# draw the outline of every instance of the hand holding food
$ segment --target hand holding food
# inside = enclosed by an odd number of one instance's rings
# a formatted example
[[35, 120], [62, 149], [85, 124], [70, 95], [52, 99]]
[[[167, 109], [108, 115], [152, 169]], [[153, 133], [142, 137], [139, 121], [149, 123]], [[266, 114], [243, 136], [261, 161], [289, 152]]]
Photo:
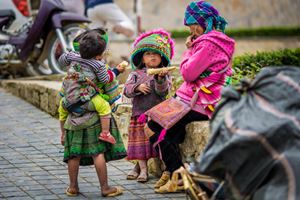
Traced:
[[128, 62], [127, 61], [123, 61], [116, 67], [120, 73], [124, 72], [127, 66], [128, 66]]
[[177, 68], [174, 66], [170, 67], [156, 68], [147, 69], [147, 74], [150, 75], [154, 75], [159, 74], [163, 72], [169, 72], [174, 70]]

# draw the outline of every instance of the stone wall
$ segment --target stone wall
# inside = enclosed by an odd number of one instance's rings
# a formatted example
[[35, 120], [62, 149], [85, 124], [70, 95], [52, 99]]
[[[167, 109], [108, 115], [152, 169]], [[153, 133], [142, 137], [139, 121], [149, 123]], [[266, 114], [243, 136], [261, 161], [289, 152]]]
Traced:
[[58, 95], [58, 91], [61, 85], [61, 83], [57, 82], [41, 81], [29, 80], [31, 81], [21, 80], [7, 80], [5, 81], [0, 81], [0, 86], [10, 92], [14, 95], [19, 97], [39, 108], [49, 114], [55, 117], [58, 117], [58, 111], [57, 111], [59, 104], [60, 96]]
[[[224, 1], [216, 0], [206, 0], [213, 4], [228, 21], [231, 28], [276, 26], [300, 26], [300, 0], [228, 0]], [[174, 29], [180, 29], [184, 28], [183, 23], [184, 10], [191, 0], [142, 0], [142, 28], [147, 30], [157, 27], [163, 27], [169, 30]], [[129, 16], [133, 16], [133, 1], [123, 0], [116, 0], [116, 3], [120, 5]]]

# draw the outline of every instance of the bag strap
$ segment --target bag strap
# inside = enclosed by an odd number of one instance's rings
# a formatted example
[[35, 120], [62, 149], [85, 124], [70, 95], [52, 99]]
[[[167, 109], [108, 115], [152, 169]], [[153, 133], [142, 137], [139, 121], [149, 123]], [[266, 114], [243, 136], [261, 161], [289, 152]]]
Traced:
[[98, 93], [101, 93], [100, 89], [98, 88], [94, 82], [87, 77], [85, 77], [85, 79], [88, 85], [89, 85], [95, 89]]
[[198, 100], [200, 88], [197, 88], [196, 91], [193, 96], [190, 103], [190, 107], [193, 108], [196, 103], [197, 99]]

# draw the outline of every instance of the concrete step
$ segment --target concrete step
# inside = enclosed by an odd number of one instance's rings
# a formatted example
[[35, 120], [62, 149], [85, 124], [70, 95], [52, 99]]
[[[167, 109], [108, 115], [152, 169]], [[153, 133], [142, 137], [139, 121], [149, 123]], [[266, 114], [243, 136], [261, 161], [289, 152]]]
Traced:
[[32, 104], [38, 108], [55, 117], [58, 117], [57, 109], [59, 105], [60, 98], [58, 92], [61, 86], [61, 82], [57, 81], [35, 80], [0, 80], [0, 86], [6, 90]]

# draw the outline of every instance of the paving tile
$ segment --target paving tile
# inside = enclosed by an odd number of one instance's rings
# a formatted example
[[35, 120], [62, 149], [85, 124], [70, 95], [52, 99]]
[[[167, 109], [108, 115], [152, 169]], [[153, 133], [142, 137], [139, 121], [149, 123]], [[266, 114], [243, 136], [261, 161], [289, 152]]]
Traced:
[[24, 196], [20, 197], [22, 196], [19, 196], [15, 197], [9, 197], [9, 200], [31, 200], [34, 199], [28, 196]]
[[63, 183], [59, 183], [61, 184], [53, 184], [55, 185], [51, 184], [44, 184], [43, 186], [50, 190], [60, 189], [63, 190], [67, 187], [67, 185]]
[[60, 198], [56, 195], [50, 195], [44, 194], [46, 195], [39, 195], [34, 197], [35, 200], [52, 200]]
[[21, 189], [26, 192], [26, 191], [33, 190], [38, 190], [47, 189], [44, 185], [40, 185], [40, 184], [36, 182], [37, 183], [31, 184], [33, 183], [29, 183], [29, 184], [24, 186], [20, 186], [20, 190]]
[[27, 194], [25, 192], [21, 191], [17, 191], [3, 192], [1, 190], [1, 195], [6, 198], [10, 198], [8, 199], [15, 197], [27, 197]]
[[130, 190], [139, 189], [140, 190], [152, 188], [148, 186], [150, 185], [145, 184], [142, 184], [136, 183], [138, 184], [127, 185], [129, 184], [124, 184], [122, 185], [125, 189]]
[[176, 198], [185, 198], [186, 197], [186, 193], [183, 191], [184, 192], [176, 193], [172, 193], [164, 194], [164, 196], [168, 198], [173, 198], [171, 199]]
[[126, 191], [121, 195], [114, 198], [117, 198], [115, 199], [122, 200], [130, 200], [128, 199], [133, 200], [138, 200], [142, 198], [138, 196], [131, 193], [132, 192]]
[[18, 192], [19, 192], [23, 191], [16, 186], [14, 185], [10, 187], [1, 187], [1, 190], [0, 188], [1, 193], [8, 192], [15, 192], [13, 191]]
[[153, 193], [155, 194], [145, 194], [140, 197], [144, 199], [150, 199], [148, 200], [152, 199], [150, 200], [155, 199], [161, 199], [166, 198], [163, 194], [159, 194]]
[[126, 180], [126, 176], [129, 170], [133, 168], [134, 164], [129, 162], [124, 159], [117, 161], [112, 161], [107, 164], [108, 170], [108, 183], [112, 186], [121, 186], [124, 190], [124, 194], [113, 198], [105, 198], [101, 196], [98, 180], [94, 166], [90, 166], [80, 167], [79, 176], [78, 180], [81, 193], [78, 197], [66, 197], [65, 190], [69, 183], [67, 169], [67, 165], [62, 162], [63, 156], [63, 148], [60, 144], [59, 137], [59, 121], [24, 101], [7, 93], [0, 88], [0, 199], [16, 199], [20, 200], [35, 199], [68, 199], [73, 200], [90, 199], [129, 200], [152, 199], [184, 199], [184, 194], [167, 196], [154, 193], [153, 185], [157, 179], [151, 176], [150, 181], [145, 184], [138, 183], [135, 181]]
[[153, 194], [154, 192], [155, 191], [151, 188], [148, 188], [144, 189], [140, 190], [142, 189], [135, 189], [129, 190], [134, 194], [138, 195]]

